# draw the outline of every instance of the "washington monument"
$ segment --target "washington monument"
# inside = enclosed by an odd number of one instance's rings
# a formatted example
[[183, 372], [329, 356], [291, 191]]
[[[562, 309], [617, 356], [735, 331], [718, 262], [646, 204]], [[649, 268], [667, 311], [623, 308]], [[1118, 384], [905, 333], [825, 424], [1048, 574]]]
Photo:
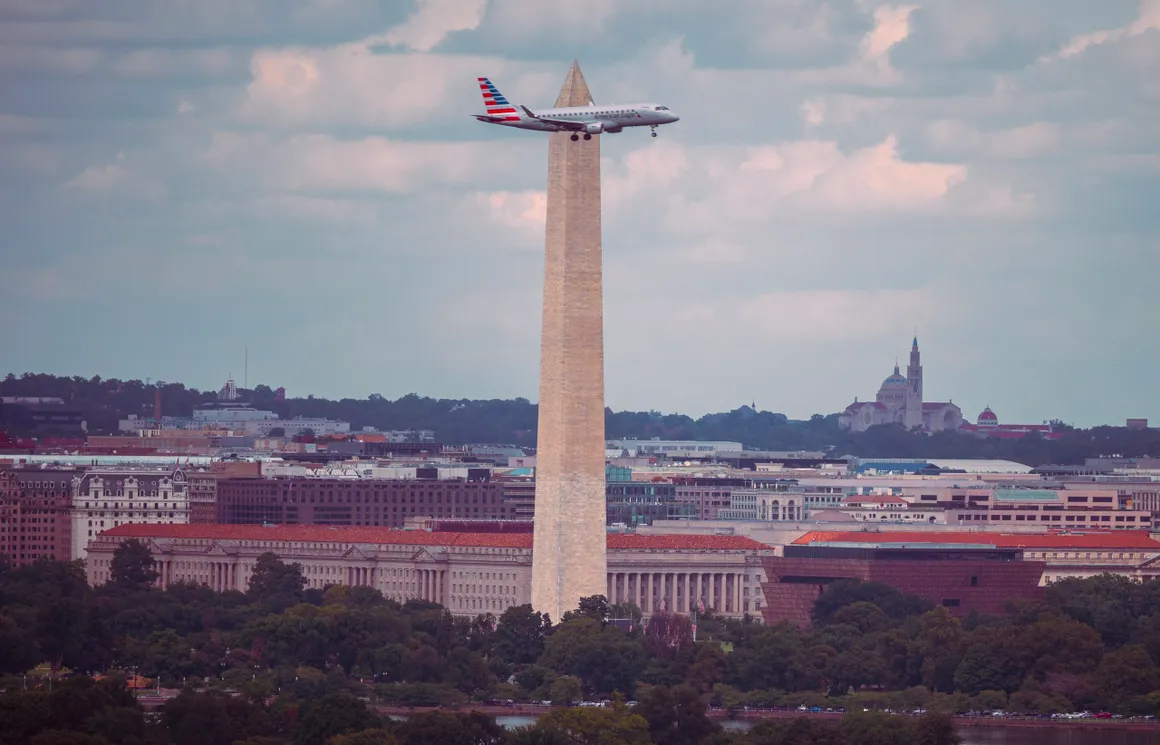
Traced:
[[[543, 303], [541, 366], [535, 496], [532, 607], [558, 621], [565, 612], [576, 609], [581, 596], [606, 595], [605, 468], [600, 157], [599, 137], [574, 141], [566, 130], [549, 134], [545, 267]], [[578, 65], [573, 62], [556, 102], [556, 108], [592, 105], [591, 95]]]

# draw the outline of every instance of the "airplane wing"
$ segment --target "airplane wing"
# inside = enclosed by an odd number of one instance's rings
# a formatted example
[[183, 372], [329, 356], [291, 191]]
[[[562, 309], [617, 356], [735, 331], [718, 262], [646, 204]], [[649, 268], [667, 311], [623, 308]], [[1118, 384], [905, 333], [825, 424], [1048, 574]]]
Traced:
[[601, 120], [595, 119], [584, 121], [576, 121], [542, 117], [538, 116], [525, 106], [521, 105], [520, 107], [529, 118], [546, 123], [553, 124], [565, 130], [584, 131], [588, 124], [598, 123]]

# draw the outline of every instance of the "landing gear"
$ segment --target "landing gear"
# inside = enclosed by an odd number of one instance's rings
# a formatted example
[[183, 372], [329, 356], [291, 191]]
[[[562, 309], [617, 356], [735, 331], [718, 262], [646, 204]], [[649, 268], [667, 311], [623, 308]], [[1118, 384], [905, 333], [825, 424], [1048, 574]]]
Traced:
[[651, 131], [651, 136], [655, 138], [657, 135], [656, 127], [655, 125], [650, 127]]
[[570, 139], [573, 141], [578, 141], [579, 137], [577, 134], [572, 134]]
[[585, 133], [583, 136], [585, 140], [591, 140], [593, 136], [589, 133]]

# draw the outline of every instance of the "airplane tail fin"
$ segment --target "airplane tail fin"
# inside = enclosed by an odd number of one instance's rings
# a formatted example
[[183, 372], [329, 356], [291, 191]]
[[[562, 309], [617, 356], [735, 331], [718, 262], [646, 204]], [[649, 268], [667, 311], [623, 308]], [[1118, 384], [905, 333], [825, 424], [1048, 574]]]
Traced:
[[518, 110], [505, 98], [491, 81], [485, 77], [479, 77], [478, 81], [487, 111], [488, 118], [499, 121], [520, 121]]

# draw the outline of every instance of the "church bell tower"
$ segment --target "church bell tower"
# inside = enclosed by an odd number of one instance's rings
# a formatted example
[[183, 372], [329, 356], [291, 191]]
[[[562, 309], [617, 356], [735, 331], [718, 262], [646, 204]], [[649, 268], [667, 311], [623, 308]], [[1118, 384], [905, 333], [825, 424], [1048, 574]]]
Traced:
[[920, 353], [916, 335], [913, 340], [907, 372], [907, 378], [911, 392], [917, 399], [921, 406], [923, 399], [923, 378], [922, 367], [920, 361]]
[[917, 336], [915, 335], [912, 344], [907, 372], [907, 391], [905, 417], [905, 425], [908, 429], [923, 426], [923, 378]]

